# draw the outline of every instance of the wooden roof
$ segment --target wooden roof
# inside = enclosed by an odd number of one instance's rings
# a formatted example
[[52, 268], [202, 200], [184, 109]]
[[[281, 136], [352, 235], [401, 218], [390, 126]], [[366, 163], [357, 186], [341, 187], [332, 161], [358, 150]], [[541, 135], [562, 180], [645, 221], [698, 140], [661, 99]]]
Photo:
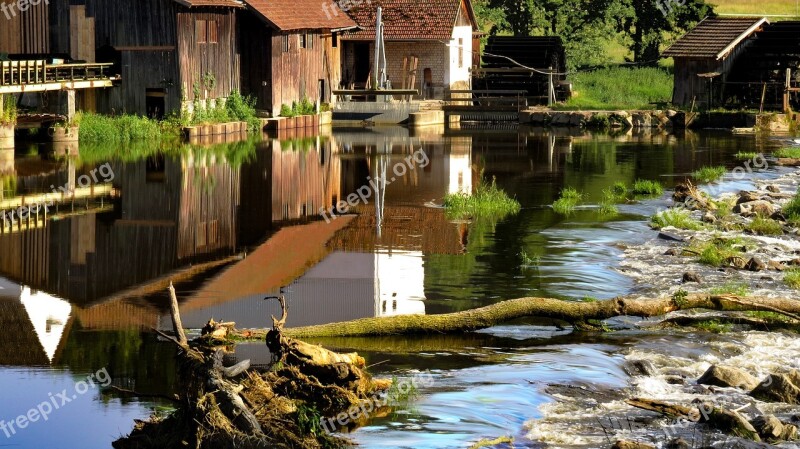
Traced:
[[36, 366], [49, 365], [50, 361], [37, 335], [28, 315], [18, 297], [10, 297], [0, 296], [0, 322], [3, 326], [4, 332], [4, 341], [0, 348], [0, 365], [19, 366]]
[[760, 29], [763, 24], [768, 22], [766, 18], [714, 17], [708, 17], [702, 21], [693, 29], [679, 39], [661, 55], [665, 57], [713, 58], [717, 60], [726, 58], [734, 48]]
[[224, 7], [241, 8], [245, 6], [241, 1], [235, 0], [174, 0], [178, 3], [182, 5], [190, 8], [197, 7]]
[[473, 26], [473, 30], [477, 30], [477, 23], [470, 0], [375, 0], [347, 11], [359, 25], [359, 30], [347, 34], [343, 37], [350, 40], [374, 40], [377, 6], [382, 6], [382, 16], [384, 23], [384, 36], [387, 41], [414, 40], [434, 40], [447, 42], [451, 39], [458, 15], [460, 9], [464, 12]]
[[339, 30], [356, 28], [357, 24], [345, 13], [338, 9], [335, 2], [327, 0], [246, 0], [247, 5], [272, 27], [280, 31], [315, 30], [319, 29], [326, 30]]

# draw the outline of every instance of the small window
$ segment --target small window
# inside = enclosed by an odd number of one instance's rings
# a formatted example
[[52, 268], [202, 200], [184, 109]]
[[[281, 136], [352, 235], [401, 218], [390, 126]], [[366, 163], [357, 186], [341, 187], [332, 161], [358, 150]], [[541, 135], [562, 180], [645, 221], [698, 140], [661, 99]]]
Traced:
[[311, 49], [314, 47], [314, 35], [310, 33], [304, 33], [299, 35], [300, 43], [300, 48]]
[[219, 28], [218, 21], [207, 21], [208, 26], [207, 39], [207, 43], [218, 43], [218, 32]]
[[332, 47], [334, 48], [338, 48], [338, 35], [337, 33], [333, 33], [332, 36]]
[[203, 20], [196, 20], [196, 43], [207, 43], [208, 39], [207, 32], [208, 32], [207, 25], [207, 21]]
[[283, 35], [281, 36], [282, 42], [282, 50], [285, 54], [286, 53], [290, 51], [290, 42], [289, 35]]
[[458, 41], [458, 66], [459, 68], [463, 68], [464, 62], [464, 42], [463, 38], [459, 38]]

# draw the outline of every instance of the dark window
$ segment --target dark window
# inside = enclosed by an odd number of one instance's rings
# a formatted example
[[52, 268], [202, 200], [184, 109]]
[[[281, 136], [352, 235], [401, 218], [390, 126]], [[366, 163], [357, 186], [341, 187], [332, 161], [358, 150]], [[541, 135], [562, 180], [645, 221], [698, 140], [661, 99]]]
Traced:
[[309, 33], [304, 33], [300, 35], [300, 47], [303, 48], [311, 49], [315, 46], [313, 45], [314, 41], [314, 35]]
[[338, 35], [337, 33], [333, 33], [332, 36], [332, 47], [334, 48], [338, 48]]
[[290, 50], [290, 44], [289, 35], [282, 35], [282, 51], [285, 52], [289, 52]]

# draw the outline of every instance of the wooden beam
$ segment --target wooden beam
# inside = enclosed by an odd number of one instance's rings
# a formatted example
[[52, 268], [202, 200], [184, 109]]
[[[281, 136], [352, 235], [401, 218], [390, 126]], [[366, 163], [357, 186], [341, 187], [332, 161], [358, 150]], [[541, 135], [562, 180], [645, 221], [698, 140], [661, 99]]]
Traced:
[[33, 92], [37, 92], [79, 89], [89, 89], [110, 87], [114, 87], [114, 82], [122, 78], [120, 77], [111, 77], [103, 80], [79, 81], [75, 81], [55, 82], [38, 84], [22, 85], [6, 85], [0, 86], [0, 94], [11, 94]]

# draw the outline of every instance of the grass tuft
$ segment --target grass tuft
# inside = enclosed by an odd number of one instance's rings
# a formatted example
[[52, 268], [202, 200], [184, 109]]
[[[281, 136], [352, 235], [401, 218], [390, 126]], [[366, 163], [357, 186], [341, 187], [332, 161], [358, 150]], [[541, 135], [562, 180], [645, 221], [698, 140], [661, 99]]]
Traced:
[[748, 285], [744, 283], [740, 282], [727, 282], [723, 284], [713, 288], [709, 292], [710, 294], [715, 295], [734, 295], [742, 297], [747, 296], [750, 292]]
[[84, 112], [77, 114], [75, 121], [80, 127], [80, 142], [101, 142], [105, 144], [112, 144], [125, 143], [137, 140], [157, 140], [163, 137], [177, 137], [176, 133], [161, 126], [158, 121], [134, 115], [108, 116], [93, 113]]
[[791, 158], [795, 159], [800, 158], [800, 147], [786, 147], [778, 150], [773, 153], [775, 157], [782, 158]]
[[731, 239], [717, 238], [710, 241], [700, 243], [699, 245], [693, 245], [691, 250], [698, 255], [698, 262], [707, 265], [715, 267], [723, 267], [733, 258], [738, 257], [742, 257], [742, 252], [738, 248], [734, 248], [734, 245], [741, 244], [741, 240], [734, 238]]
[[769, 218], [761, 217], [756, 217], [747, 225], [746, 229], [755, 234], [768, 236], [781, 235], [783, 234], [783, 228], [780, 222]]
[[618, 214], [618, 209], [616, 203], [619, 199], [619, 194], [618, 196], [612, 188], [607, 188], [602, 191], [602, 199], [600, 203], [600, 211], [601, 215], [614, 215]]
[[695, 230], [699, 230], [704, 228], [703, 223], [691, 217], [691, 213], [684, 209], [671, 209], [657, 213], [651, 217], [651, 226], [655, 229], [661, 229], [670, 226], [680, 229]]
[[783, 206], [782, 211], [787, 220], [793, 223], [800, 223], [800, 188], [793, 198]]
[[664, 190], [662, 185], [655, 181], [638, 179], [634, 183], [632, 190], [634, 194], [639, 195], [643, 195], [658, 196], [662, 195]]
[[743, 161], [746, 160], [752, 160], [758, 157], [758, 153], [754, 152], [744, 152], [740, 151], [735, 154], [734, 157], [737, 160]]
[[554, 202], [552, 206], [555, 212], [564, 215], [568, 215], [574, 212], [575, 207], [579, 204], [582, 198], [582, 194], [575, 189], [570, 187], [562, 189], [561, 197]]
[[726, 172], [726, 168], [723, 166], [705, 166], [693, 172], [693, 177], [698, 181], [704, 183], [709, 183], [714, 182], [722, 178]]
[[792, 269], [785, 271], [784, 282], [790, 287], [794, 289], [800, 289], [800, 268], [792, 268]]
[[509, 197], [504, 191], [496, 186], [495, 178], [490, 184], [480, 183], [477, 187], [475, 193], [471, 195], [462, 192], [446, 195], [444, 199], [444, 205], [450, 218], [475, 218], [484, 217], [501, 219], [508, 215], [519, 213], [521, 207], [519, 202], [514, 199]]

